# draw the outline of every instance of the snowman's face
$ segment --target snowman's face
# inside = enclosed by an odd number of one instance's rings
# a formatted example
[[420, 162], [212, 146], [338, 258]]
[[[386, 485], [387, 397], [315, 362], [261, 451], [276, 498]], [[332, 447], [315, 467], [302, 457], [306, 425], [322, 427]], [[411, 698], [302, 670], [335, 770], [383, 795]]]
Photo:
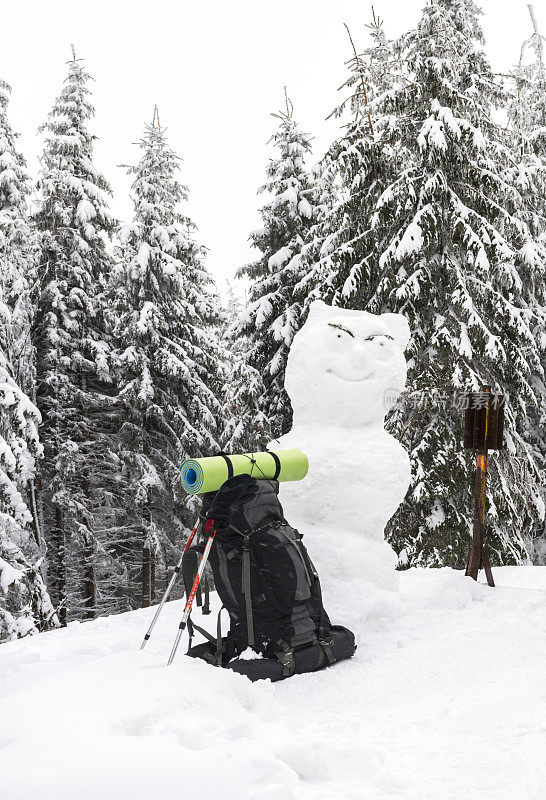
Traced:
[[383, 371], [385, 363], [392, 359], [396, 354], [394, 338], [385, 327], [379, 324], [362, 326], [359, 322], [343, 320], [344, 324], [338, 321], [326, 322], [326, 329], [322, 332], [324, 340], [325, 373], [337, 377], [341, 382], [358, 383], [374, 378], [378, 371]]
[[389, 314], [379, 315], [330, 307], [321, 302], [313, 303], [307, 321], [295, 338], [289, 356], [286, 375], [286, 387], [291, 399], [296, 422], [311, 424], [328, 421], [346, 426], [356, 426], [376, 421], [382, 423], [385, 415], [405, 385], [406, 367], [403, 351], [410, 335], [406, 320], [400, 315]]

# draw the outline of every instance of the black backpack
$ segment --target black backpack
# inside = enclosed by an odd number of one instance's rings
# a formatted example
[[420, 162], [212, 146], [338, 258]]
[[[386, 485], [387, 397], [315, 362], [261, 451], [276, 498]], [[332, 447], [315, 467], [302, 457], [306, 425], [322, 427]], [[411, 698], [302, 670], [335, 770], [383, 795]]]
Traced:
[[[259, 480], [256, 497], [230, 507], [231, 522], [228, 528], [217, 531], [209, 557], [215, 588], [230, 618], [230, 631], [225, 639], [220, 634], [220, 610], [217, 638], [213, 637], [194, 623], [189, 624], [191, 637], [194, 627], [206, 637], [207, 643], [189, 649], [188, 654], [245, 674], [253, 680], [268, 677], [275, 681], [299, 672], [313, 671], [353, 655], [355, 648], [353, 633], [340, 626], [332, 626], [323, 606], [319, 578], [298, 531], [286, 522], [278, 496], [278, 482], [271, 480]], [[204, 495], [201, 516], [203, 520], [216, 494]], [[237, 658], [249, 647], [263, 658]], [[187, 551], [187, 559], [193, 558], [191, 550], [202, 551], [202, 543]]]

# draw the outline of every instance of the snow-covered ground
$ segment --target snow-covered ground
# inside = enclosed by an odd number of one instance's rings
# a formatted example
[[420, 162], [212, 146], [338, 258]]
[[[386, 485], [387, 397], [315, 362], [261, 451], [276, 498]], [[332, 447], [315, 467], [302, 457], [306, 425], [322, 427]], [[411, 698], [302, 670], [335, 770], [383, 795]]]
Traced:
[[[315, 674], [298, 676], [282, 683], [250, 683], [246, 678], [185, 657], [182, 650], [171, 668], [164, 667], [182, 609], [180, 601], [168, 605], [145, 652], [138, 649], [152, 612], [150, 608], [0, 645], [0, 796], [12, 800], [110, 800], [199, 797], [203, 800], [280, 800], [429, 800], [542, 800], [546, 795], [546, 567], [495, 568], [497, 587], [493, 590], [449, 569], [402, 572], [400, 593], [371, 605], [358, 636], [359, 648], [353, 660]], [[345, 622], [339, 610], [332, 621]]]

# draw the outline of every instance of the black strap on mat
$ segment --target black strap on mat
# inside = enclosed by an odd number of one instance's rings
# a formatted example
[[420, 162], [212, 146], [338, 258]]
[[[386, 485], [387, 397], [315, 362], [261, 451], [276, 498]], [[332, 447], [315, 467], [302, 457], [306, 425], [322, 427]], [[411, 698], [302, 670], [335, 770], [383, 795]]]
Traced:
[[275, 463], [276, 468], [273, 476], [273, 480], [277, 480], [280, 474], [281, 468], [281, 463], [279, 458], [275, 452], [271, 451], [267, 451], [272, 457]]
[[228, 479], [232, 478], [234, 475], [234, 469], [230, 457], [222, 453], [218, 454], [224, 459], [227, 465], [228, 471]]

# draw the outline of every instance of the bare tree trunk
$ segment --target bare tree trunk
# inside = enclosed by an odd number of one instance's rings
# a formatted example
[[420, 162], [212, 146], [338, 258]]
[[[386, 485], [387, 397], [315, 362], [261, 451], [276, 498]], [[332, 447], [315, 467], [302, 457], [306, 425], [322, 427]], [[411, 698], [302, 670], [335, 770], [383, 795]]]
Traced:
[[[82, 488], [86, 503], [83, 522], [85, 523], [89, 533], [85, 540], [84, 549], [84, 574], [83, 578], [84, 592], [85, 617], [92, 620], [96, 615], [96, 581], [94, 561], [96, 554], [92, 532], [93, 524], [90, 509], [90, 500], [91, 494], [87, 462], [82, 473]], [[83, 394], [88, 388], [88, 382], [86, 373], [82, 369], [80, 372], [80, 388]]]
[[84, 548], [84, 602], [86, 610], [85, 613], [86, 618], [91, 619], [95, 618], [96, 614], [96, 586], [94, 564], [95, 551], [92, 541], [88, 541]]
[[156, 588], [155, 590], [156, 582], [156, 554], [155, 550], [151, 552], [150, 565], [150, 603], [152, 606], [155, 602], [155, 596]]
[[67, 610], [66, 605], [67, 593], [66, 538], [65, 523], [63, 511], [60, 506], [56, 506], [55, 511], [55, 529], [54, 533], [55, 549], [55, 554], [57, 565], [55, 580], [57, 586], [58, 600], [60, 604], [59, 613], [59, 623], [64, 627], [67, 623]]
[[39, 518], [38, 519], [38, 514], [36, 498], [36, 493], [35, 480], [34, 478], [30, 480], [29, 489], [30, 508], [33, 522], [32, 523], [34, 537], [36, 544], [43, 555], [42, 536]]
[[150, 606], [151, 592], [151, 569], [150, 571], [151, 563], [151, 554], [149, 546], [144, 546], [142, 553], [142, 607], [146, 607]]
[[[96, 556], [93, 536], [86, 537], [84, 548], [84, 576], [83, 580], [84, 586], [84, 591], [85, 617], [89, 619], [95, 618], [96, 614], [96, 594], [95, 557]], [[89, 514], [89, 509], [90, 491], [87, 470], [85, 470], [83, 478], [83, 490], [88, 506], [87, 511]], [[87, 522], [88, 530], [90, 521], [88, 517]]]

